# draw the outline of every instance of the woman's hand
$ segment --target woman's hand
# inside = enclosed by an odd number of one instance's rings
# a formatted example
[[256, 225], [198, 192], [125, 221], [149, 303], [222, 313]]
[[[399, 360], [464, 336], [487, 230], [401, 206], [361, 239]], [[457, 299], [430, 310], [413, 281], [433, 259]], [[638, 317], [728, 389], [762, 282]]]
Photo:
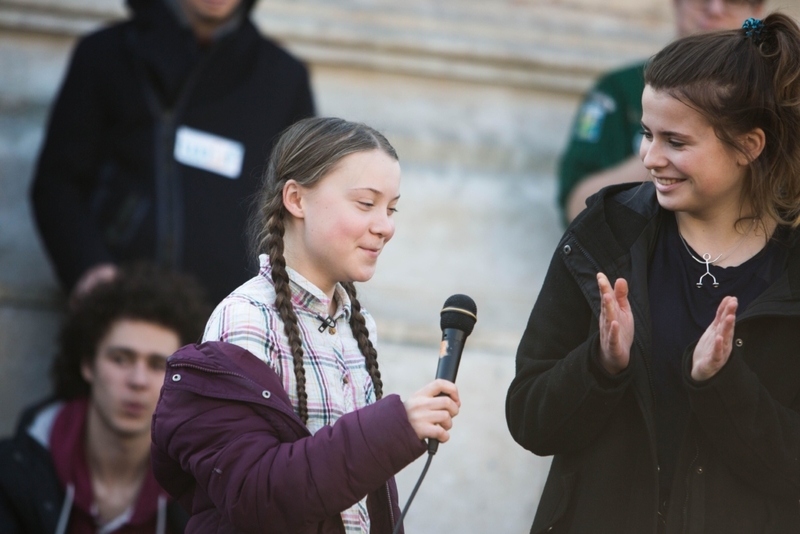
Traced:
[[404, 402], [409, 422], [420, 439], [433, 438], [442, 443], [446, 442], [449, 438], [448, 430], [452, 428], [452, 418], [457, 415], [461, 404], [457, 388], [454, 383], [441, 379], [436, 379], [412, 395]]
[[717, 374], [729, 359], [731, 353], [734, 330], [735, 316], [738, 305], [736, 297], [727, 296], [723, 299], [718, 308], [715, 318], [700, 338], [694, 350], [691, 377], [697, 381], [707, 380]]
[[630, 350], [634, 336], [634, 324], [633, 317], [628, 299], [628, 286], [626, 280], [622, 278], [617, 279], [613, 289], [608, 279], [603, 273], [598, 273], [597, 278], [601, 299], [601, 309], [599, 321], [599, 328], [601, 351], [601, 363], [605, 370], [614, 375], [627, 368], [630, 358]]

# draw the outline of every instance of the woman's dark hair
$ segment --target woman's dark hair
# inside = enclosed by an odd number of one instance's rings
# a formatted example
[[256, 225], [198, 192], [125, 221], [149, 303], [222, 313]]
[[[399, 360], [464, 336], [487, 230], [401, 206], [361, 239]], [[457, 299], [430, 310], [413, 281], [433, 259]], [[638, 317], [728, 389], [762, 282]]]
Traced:
[[[293, 308], [289, 281], [284, 254], [284, 235], [287, 212], [283, 203], [283, 188], [287, 181], [292, 180], [307, 188], [313, 187], [346, 156], [363, 151], [380, 150], [397, 161], [397, 154], [386, 138], [375, 130], [363, 124], [350, 122], [337, 118], [309, 118], [296, 123], [283, 133], [272, 150], [261, 190], [258, 196], [250, 226], [252, 246], [255, 253], [269, 255], [276, 295], [276, 306], [292, 351], [298, 401], [298, 414], [304, 422], [308, 422], [308, 415], [305, 373], [303, 365], [303, 351], [297, 317]], [[365, 360], [367, 369], [373, 382], [376, 398], [382, 398], [382, 383], [377, 361], [377, 353], [371, 342], [354, 284], [344, 280], [343, 285], [351, 300], [350, 326]]]
[[711, 124], [720, 140], [746, 156], [747, 152], [739, 141], [742, 135], [759, 128], [765, 133], [765, 146], [761, 154], [750, 162], [744, 185], [742, 200], [749, 199], [753, 214], [742, 214], [760, 219], [765, 216], [773, 218], [780, 224], [800, 226], [800, 82], [800, 28], [789, 16], [775, 12], [761, 22], [755, 21], [747, 28], [694, 35], [674, 41], [653, 57], [645, 70], [645, 83], [656, 91], [663, 91], [704, 115]]
[[67, 400], [90, 395], [90, 386], [81, 375], [81, 364], [94, 362], [98, 345], [117, 321], [126, 319], [152, 323], [176, 332], [182, 345], [199, 340], [211, 310], [206, 301], [204, 292], [196, 281], [187, 275], [170, 272], [145, 262], [122, 267], [111, 281], [101, 283], [84, 296], [77, 300], [67, 317], [60, 333], [60, 348], [51, 370], [55, 397]]

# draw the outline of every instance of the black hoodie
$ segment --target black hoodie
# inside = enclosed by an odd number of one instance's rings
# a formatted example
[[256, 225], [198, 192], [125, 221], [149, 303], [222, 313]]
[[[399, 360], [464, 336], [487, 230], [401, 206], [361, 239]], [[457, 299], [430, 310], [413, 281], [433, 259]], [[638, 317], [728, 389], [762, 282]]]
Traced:
[[[313, 115], [313, 105], [306, 67], [274, 43], [262, 37], [247, 17], [255, 1], [244, 1], [233, 23], [225, 27], [210, 43], [201, 44], [167, 0], [128, 0], [133, 18], [85, 37], [78, 43], [51, 115], [32, 190], [32, 200], [38, 228], [64, 288], [69, 291], [84, 271], [100, 263], [148, 259], [197, 275], [215, 302], [253, 275], [256, 265], [246, 250], [245, 230], [250, 200], [257, 189], [271, 147], [278, 134], [298, 119]], [[244, 149], [239, 174], [232, 179], [216, 172], [178, 162], [174, 156], [176, 133], [185, 127], [217, 136]]]

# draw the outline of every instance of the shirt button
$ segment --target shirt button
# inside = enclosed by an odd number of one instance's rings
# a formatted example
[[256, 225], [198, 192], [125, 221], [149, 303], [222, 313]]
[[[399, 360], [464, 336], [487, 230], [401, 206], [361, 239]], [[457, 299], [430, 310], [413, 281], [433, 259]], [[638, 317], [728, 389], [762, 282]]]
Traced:
[[567, 255], [571, 254], [572, 250], [570, 245], [566, 244], [568, 245], [564, 245], [563, 249], [562, 249], [564, 254]]
[[334, 327], [330, 327], [329, 330], [329, 334], [333, 335], [336, 334], [336, 328]]
[[266, 390], [263, 390], [262, 393], [262, 397], [266, 399], [268, 399], [272, 396], [271, 395], [270, 391]]
[[176, 382], [181, 380], [181, 375], [179, 374], [175, 374], [172, 376], [172, 380]]
[[702, 475], [703, 473], [703, 468], [701, 467], [697, 467], [696, 472], [698, 475]]
[[349, 377], [345, 375], [343, 378], [343, 383], [344, 385], [348, 385], [349, 383]]
[[743, 341], [741, 338], [737, 338], [735, 341], [735, 345], [738, 347], [742, 347], [743, 345]]

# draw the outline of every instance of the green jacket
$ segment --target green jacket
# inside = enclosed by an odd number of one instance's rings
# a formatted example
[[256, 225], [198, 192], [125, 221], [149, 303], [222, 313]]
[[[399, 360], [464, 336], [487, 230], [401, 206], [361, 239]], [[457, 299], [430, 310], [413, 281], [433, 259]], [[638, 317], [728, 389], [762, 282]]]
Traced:
[[[647, 287], [648, 261], [663, 211], [656, 202], [653, 184], [608, 187], [590, 199], [588, 208], [571, 224], [557, 248], [517, 353], [516, 374], [507, 394], [506, 413], [509, 430], [519, 444], [538, 455], [555, 455], [531, 532], [635, 534], [656, 533], [659, 507], [658, 476], [650, 346], [650, 318]], [[800, 530], [800, 248], [797, 229], [790, 236], [791, 243], [782, 276], [737, 317], [732, 356], [720, 372], [705, 383], [694, 382], [689, 375], [693, 345], [684, 354], [684, 383], [691, 405], [690, 419], [678, 459], [668, 511], [667, 533], [754, 533], [783, 534]], [[601, 270], [613, 281], [622, 276], [628, 281], [636, 330], [629, 368], [615, 376], [608, 375], [599, 364], [598, 318], [600, 301], [595, 276]]]
[[563, 210], [570, 194], [576, 185], [588, 176], [617, 165], [638, 152], [641, 139], [642, 94], [644, 87], [644, 61], [609, 73], [602, 77], [585, 97], [575, 117], [568, 146], [561, 158], [558, 171], [558, 206]]

